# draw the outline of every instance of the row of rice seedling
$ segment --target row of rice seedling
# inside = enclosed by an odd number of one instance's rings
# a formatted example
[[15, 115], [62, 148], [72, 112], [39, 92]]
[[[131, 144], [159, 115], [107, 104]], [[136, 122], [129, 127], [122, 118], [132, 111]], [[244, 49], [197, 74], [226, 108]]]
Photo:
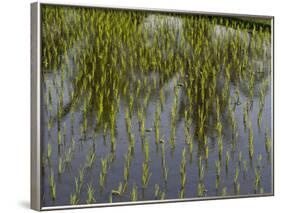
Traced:
[[[215, 186], [217, 190], [222, 187], [221, 194], [225, 195], [230, 193], [230, 186], [221, 186], [228, 171], [233, 171], [234, 192], [240, 194], [240, 175], [249, 172], [247, 159], [243, 158], [244, 170], [242, 167], [242, 152], [238, 157], [238, 166], [233, 166], [227, 146], [228, 134], [228, 126], [231, 131], [232, 151], [238, 153], [242, 143], [247, 145], [250, 162], [257, 155], [256, 132], [252, 117], [254, 112], [252, 107], [257, 95], [259, 100], [259, 112], [256, 116], [259, 129], [267, 125], [263, 118], [270, 82], [270, 71], [264, 66], [258, 65], [256, 61], [270, 62], [270, 45], [271, 33], [270, 28], [250, 22], [233, 20], [226, 18], [190, 15], [153, 13], [134, 11], [103, 10], [92, 8], [67, 8], [69, 15], [59, 6], [45, 6], [42, 15], [43, 22], [42, 33], [42, 69], [44, 86], [44, 99], [48, 137], [45, 154], [50, 169], [55, 163], [57, 175], [64, 181], [65, 169], [78, 159], [75, 155], [79, 155], [78, 148], [87, 149], [90, 140], [94, 146], [100, 142], [95, 140], [102, 135], [106, 147], [109, 140], [110, 149], [105, 157], [98, 158], [100, 150], [89, 149], [81, 168], [74, 168], [77, 174], [75, 178], [75, 190], [70, 193], [69, 200], [70, 204], [97, 202], [93, 186], [98, 186], [107, 193], [110, 201], [114, 202], [117, 195], [122, 200], [126, 193], [133, 202], [139, 199], [138, 190], [154, 186], [155, 199], [163, 199], [169, 195], [160, 186], [171, 184], [168, 180], [170, 162], [166, 158], [166, 149], [171, 149], [171, 153], [182, 154], [179, 171], [179, 197], [186, 197], [186, 184], [190, 174], [186, 172], [187, 156], [191, 165], [194, 151], [198, 151], [198, 179], [196, 188], [199, 196], [206, 196], [207, 162], [215, 168]], [[124, 159], [122, 177], [118, 186], [110, 186], [110, 180], [114, 176], [109, 173], [111, 161], [122, 152], [120, 138], [127, 141], [127, 152]], [[151, 167], [156, 162], [151, 162], [151, 155], [154, 155], [154, 143], [161, 148], [161, 171], [153, 171], [153, 175], [162, 172], [161, 178], [155, 183], [151, 181], [152, 174]], [[137, 169], [131, 166], [132, 160], [139, 160], [137, 147], [142, 147], [143, 157], [141, 164], [141, 179], [140, 184], [129, 175]], [[85, 183], [84, 172], [95, 169], [94, 162], [100, 160], [100, 165], [98, 170], [99, 180], [93, 183]], [[46, 168], [48, 173], [51, 199], [55, 201], [58, 187], [55, 172]], [[266, 127], [264, 148], [268, 154], [272, 147], [270, 129]], [[120, 115], [124, 115], [126, 137], [121, 137]], [[87, 200], [81, 200], [81, 191], [84, 187], [87, 191]], [[256, 174], [255, 186], [260, 186], [260, 170]], [[236, 116], [242, 109], [243, 123]], [[168, 113], [169, 127], [163, 123], [167, 117], [164, 112]], [[137, 119], [139, 126], [138, 131], [132, 126]], [[239, 131], [240, 124], [244, 126], [244, 134]], [[240, 142], [245, 133], [248, 140]], [[206, 167], [203, 166], [202, 160], [206, 160]], [[224, 162], [226, 173], [222, 172]], [[218, 157], [214, 159], [214, 151]], [[80, 140], [80, 147], [76, 146]], [[214, 149], [213, 140], [216, 141]]]

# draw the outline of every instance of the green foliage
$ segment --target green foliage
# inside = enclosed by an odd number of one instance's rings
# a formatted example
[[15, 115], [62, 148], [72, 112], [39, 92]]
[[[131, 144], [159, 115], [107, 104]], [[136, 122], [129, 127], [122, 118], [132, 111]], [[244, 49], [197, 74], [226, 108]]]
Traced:
[[[255, 148], [256, 125], [252, 125], [253, 118], [257, 119], [259, 131], [265, 126], [265, 151], [270, 154], [272, 144], [270, 130], [263, 119], [270, 84], [271, 28], [265, 23], [256, 23], [252, 20], [238, 20], [231, 18], [198, 16], [170, 13], [164, 14], [133, 11], [102, 10], [98, 8], [64, 8], [57, 6], [44, 5], [42, 11], [42, 60], [41, 64], [43, 87], [43, 106], [46, 111], [46, 126], [41, 126], [48, 131], [47, 147], [42, 164], [49, 178], [51, 199], [56, 200], [56, 182], [54, 173], [51, 167], [56, 159], [55, 166], [58, 177], [63, 179], [69, 168], [75, 170], [75, 192], [70, 195], [70, 204], [75, 205], [79, 203], [86, 176], [97, 169], [100, 188], [107, 190], [106, 179], [113, 179], [110, 168], [114, 168], [114, 160], [123, 156], [126, 151], [119, 149], [120, 144], [127, 144], [127, 151], [121, 173], [123, 177], [117, 189], [113, 189], [109, 196], [109, 203], [118, 195], [121, 201], [125, 198], [138, 201], [138, 186], [134, 184], [130, 193], [121, 196], [131, 184], [132, 172], [136, 171], [131, 165], [137, 163], [140, 143], [143, 153], [141, 185], [144, 190], [153, 184], [155, 199], [164, 199], [167, 191], [161, 191], [162, 183], [169, 189], [168, 172], [172, 170], [171, 176], [176, 173], [170, 167], [182, 144], [177, 134], [184, 134], [187, 147], [182, 149], [178, 172], [179, 198], [185, 198], [185, 185], [191, 176], [187, 176], [186, 161], [192, 166], [195, 150], [198, 154], [198, 196], [206, 196], [204, 176], [209, 177], [210, 168], [215, 166], [216, 188], [221, 190], [220, 183], [224, 184], [224, 173], [221, 169], [225, 162], [226, 174], [229, 167], [233, 172], [234, 190], [228, 193], [239, 194], [241, 173], [245, 175], [253, 170], [248, 169], [246, 157], [242, 163], [241, 141], [239, 125], [243, 125], [238, 113], [243, 111], [244, 134], [248, 135], [248, 147], [250, 162], [260, 149]], [[149, 184], [155, 162], [151, 160], [161, 157], [162, 177], [163, 182]], [[100, 167], [93, 166], [96, 158], [101, 156], [98, 142], [102, 134], [105, 147], [110, 142], [109, 157], [101, 158]], [[225, 150], [232, 141], [232, 152], [239, 152], [238, 165], [233, 169], [234, 156], [230, 165], [230, 152]], [[93, 185], [87, 185], [87, 203], [95, 203]], [[262, 192], [260, 170], [256, 170], [254, 187]], [[120, 119], [126, 123], [127, 138], [122, 136], [123, 124]], [[85, 160], [78, 170], [73, 167], [81, 159]], [[166, 161], [165, 141], [171, 152]], [[259, 104], [258, 114], [253, 108], [258, 100]], [[227, 188], [223, 187], [221, 191], [222, 195], [227, 195]], [[140, 130], [135, 129], [136, 114]], [[232, 138], [227, 142], [229, 129], [232, 133]], [[214, 151], [218, 156], [218, 160], [213, 162]], [[261, 163], [260, 156], [257, 162], [251, 162], [256, 166]], [[165, 115], [170, 119], [167, 125], [163, 122], [167, 119]], [[90, 149], [85, 156], [84, 149]], [[49, 168], [45, 168], [47, 159]], [[161, 153], [157, 152], [160, 146]], [[212, 141], [218, 142], [213, 145]]]
[[137, 201], [138, 199], [138, 190], [136, 184], [134, 184], [132, 189], [130, 197], [131, 201]]
[[54, 200], [56, 199], [56, 186], [54, 174], [53, 170], [51, 170], [50, 173], [49, 179], [50, 191], [51, 199]]
[[92, 186], [90, 185], [88, 185], [87, 190], [87, 202], [86, 200], [87, 204], [91, 204], [96, 202], [95, 198], [94, 197], [94, 190]]

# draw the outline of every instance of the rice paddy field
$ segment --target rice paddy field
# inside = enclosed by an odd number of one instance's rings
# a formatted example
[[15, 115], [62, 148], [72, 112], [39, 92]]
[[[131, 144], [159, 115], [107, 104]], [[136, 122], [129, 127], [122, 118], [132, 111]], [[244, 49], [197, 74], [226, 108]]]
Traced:
[[41, 138], [42, 142], [41, 165], [42, 206], [54, 206], [172, 199], [262, 195], [269, 195], [273, 192], [272, 125], [272, 44], [271, 19], [259, 18], [254, 19], [162, 12], [43, 5], [41, 9]]

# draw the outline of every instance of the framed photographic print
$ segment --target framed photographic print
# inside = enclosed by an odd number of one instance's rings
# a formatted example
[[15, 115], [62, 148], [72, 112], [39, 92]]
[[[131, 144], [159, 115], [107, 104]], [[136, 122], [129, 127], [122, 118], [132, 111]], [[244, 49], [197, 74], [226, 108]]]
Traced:
[[132, 8], [113, 8], [96, 6], [32, 3], [31, 8], [31, 197], [31, 207], [36, 210], [43, 210], [168, 202], [261, 196], [269, 196], [274, 194], [273, 148], [274, 54], [274, 18], [270, 16], [247, 15]]

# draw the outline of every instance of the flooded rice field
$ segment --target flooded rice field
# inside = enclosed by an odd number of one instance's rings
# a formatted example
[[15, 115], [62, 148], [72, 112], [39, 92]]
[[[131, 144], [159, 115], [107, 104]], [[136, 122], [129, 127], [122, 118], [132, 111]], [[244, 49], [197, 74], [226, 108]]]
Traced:
[[42, 17], [41, 87], [42, 171], [42, 206], [49, 206], [173, 199], [209, 197], [257, 195], [272, 194], [272, 181], [272, 79], [271, 20], [259, 18], [249, 19], [169, 13], [43, 5], [41, 9]]

